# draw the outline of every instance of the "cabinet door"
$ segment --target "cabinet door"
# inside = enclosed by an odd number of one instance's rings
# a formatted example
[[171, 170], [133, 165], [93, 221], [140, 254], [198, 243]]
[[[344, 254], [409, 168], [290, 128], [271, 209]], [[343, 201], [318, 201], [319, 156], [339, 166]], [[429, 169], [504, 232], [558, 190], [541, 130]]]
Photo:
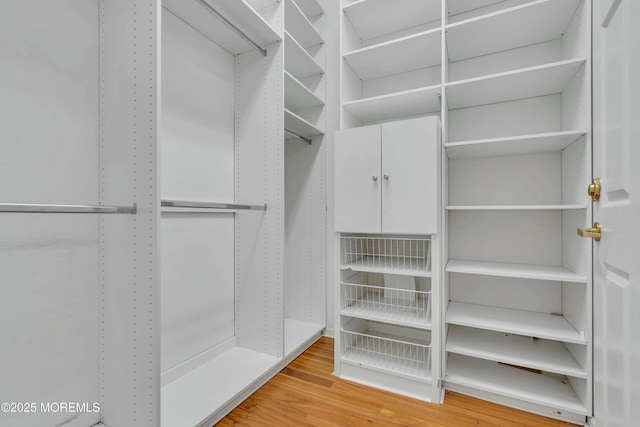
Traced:
[[381, 141], [380, 125], [374, 125], [335, 132], [335, 230], [341, 232], [380, 232], [381, 226], [381, 208], [380, 188], [382, 179], [380, 175]]
[[434, 116], [382, 124], [382, 135], [382, 233], [403, 233], [436, 234], [437, 230], [439, 182], [439, 119]]

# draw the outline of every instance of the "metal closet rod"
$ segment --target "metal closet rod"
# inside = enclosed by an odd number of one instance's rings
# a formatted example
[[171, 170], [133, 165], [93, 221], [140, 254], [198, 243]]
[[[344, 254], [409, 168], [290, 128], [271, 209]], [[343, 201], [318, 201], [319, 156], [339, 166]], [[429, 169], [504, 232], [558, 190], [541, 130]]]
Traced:
[[0, 203], [0, 212], [7, 213], [7, 212], [20, 213], [48, 213], [71, 214], [137, 214], [137, 204], [134, 203], [133, 206], [114, 206], [92, 205], [73, 205], [51, 204], [35, 204], [13, 203]]
[[160, 205], [163, 207], [188, 208], [220, 209], [241, 210], [252, 210], [267, 211], [267, 204], [259, 205], [253, 205], [233, 204], [221, 203], [199, 202], [184, 201], [162, 200]]
[[220, 20], [239, 36], [257, 50], [262, 53], [263, 57], [267, 55], [267, 50], [263, 48], [257, 43], [236, 26], [223, 15], [213, 7], [209, 3], [204, 0], [195, 0], [200, 4], [208, 11]]
[[294, 138], [305, 142], [309, 144], [312, 144], [312, 140], [309, 138], [304, 137], [298, 134], [287, 129], [285, 129], [284, 132], [288, 135]]

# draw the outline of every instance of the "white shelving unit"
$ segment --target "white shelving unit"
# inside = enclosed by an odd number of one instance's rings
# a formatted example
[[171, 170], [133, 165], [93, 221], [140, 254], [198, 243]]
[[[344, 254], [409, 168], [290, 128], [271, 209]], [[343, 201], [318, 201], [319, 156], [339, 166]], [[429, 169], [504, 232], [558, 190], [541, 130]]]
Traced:
[[[590, 93], [590, 0], [477, 1], [461, 0], [388, 2], [377, 0], [362, 0], [342, 3], [341, 78], [341, 126], [342, 130], [429, 114], [439, 114], [443, 124], [443, 225], [442, 302], [444, 306], [441, 355], [444, 387], [575, 423], [584, 423], [591, 410], [591, 243], [576, 236], [574, 229], [591, 223], [591, 205], [583, 190], [591, 180]], [[355, 283], [353, 277], [384, 274], [378, 259], [364, 257], [340, 264], [342, 288], [354, 285], [381, 286], [364, 279]], [[499, 362], [544, 371], [529, 386], [526, 378], [539, 374], [495, 363]], [[503, 348], [518, 343], [500, 359], [484, 342]], [[494, 372], [493, 378], [481, 371], [487, 363]], [[499, 381], [513, 370], [523, 375]], [[359, 314], [365, 320], [375, 320], [367, 310]], [[536, 343], [535, 350], [527, 346], [531, 339]], [[556, 405], [550, 395], [565, 403]], [[435, 332], [434, 353], [439, 345]], [[365, 162], [353, 163], [354, 170]]]
[[445, 128], [444, 149], [447, 158], [444, 209], [446, 242], [443, 284], [445, 315], [445, 357], [444, 382], [446, 388], [581, 425], [591, 413], [591, 243], [568, 232], [591, 222], [591, 202], [583, 193], [591, 178], [590, 101], [590, 0], [538, 0], [526, 2], [474, 2], [447, 0], [443, 38], [444, 88], [442, 117]]
[[216, 209], [204, 204], [202, 208], [163, 210], [161, 218], [162, 249], [161, 270], [161, 413], [162, 427], [213, 425], [285, 366], [285, 339], [283, 306], [284, 206], [282, 202], [284, 167], [283, 157], [284, 53], [280, 36], [283, 32], [284, 6], [276, 1], [169, 1], [163, 2], [162, 31], [162, 133], [161, 200], [266, 206], [266, 210]]
[[316, 0], [284, 0], [284, 122], [285, 136], [283, 140], [284, 154], [284, 318], [284, 359], [290, 362], [320, 337], [326, 325], [326, 208], [326, 144], [324, 136], [326, 125], [326, 80], [324, 74], [327, 53], [324, 38], [327, 26], [326, 19], [321, 3]]

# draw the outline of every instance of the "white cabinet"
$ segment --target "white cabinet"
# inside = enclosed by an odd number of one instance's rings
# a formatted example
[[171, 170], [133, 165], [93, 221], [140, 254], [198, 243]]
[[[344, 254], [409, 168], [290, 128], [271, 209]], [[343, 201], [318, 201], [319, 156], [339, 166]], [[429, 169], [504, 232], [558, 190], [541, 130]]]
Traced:
[[336, 133], [335, 154], [336, 187], [335, 191], [336, 211], [336, 231], [372, 233], [399, 233], [432, 234], [437, 232], [438, 157], [440, 136], [439, 120], [436, 116], [420, 118], [344, 130]]

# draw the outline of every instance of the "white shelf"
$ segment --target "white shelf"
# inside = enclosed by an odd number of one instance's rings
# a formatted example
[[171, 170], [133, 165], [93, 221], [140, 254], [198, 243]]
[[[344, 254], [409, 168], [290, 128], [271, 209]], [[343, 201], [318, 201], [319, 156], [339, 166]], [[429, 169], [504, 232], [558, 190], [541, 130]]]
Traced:
[[512, 100], [543, 96], [562, 92], [566, 86], [585, 63], [584, 59], [568, 60], [475, 78], [445, 84], [447, 95], [448, 107], [451, 109], [503, 102]]
[[323, 43], [324, 40], [317, 30], [294, 1], [292, 0], [285, 0], [285, 27], [288, 33], [303, 47], [308, 47]]
[[322, 74], [324, 71], [302, 46], [297, 43], [289, 33], [285, 31], [285, 70], [298, 79], [302, 79], [306, 77]]
[[239, 347], [235, 347], [162, 388], [161, 397], [161, 407], [162, 427], [173, 427], [194, 426], [206, 420], [216, 410], [223, 407], [254, 384], [258, 383], [280, 362], [279, 358]]
[[453, 142], [444, 145], [449, 159], [503, 156], [555, 151], [563, 150], [587, 134], [587, 131], [575, 130], [525, 135], [509, 137]]
[[432, 275], [430, 270], [425, 270], [419, 266], [407, 266], [402, 259], [393, 259], [388, 261], [381, 257], [367, 256], [353, 262], [342, 264], [341, 267], [342, 270], [368, 272], [386, 274], [415, 276], [416, 277], [431, 277]]
[[447, 0], [448, 8], [448, 14], [451, 16], [470, 11], [493, 4], [499, 3], [505, 0]]
[[317, 0], [294, 0], [300, 9], [305, 15], [308, 19], [319, 15], [325, 13], [322, 7]]
[[530, 279], [580, 283], [587, 283], [587, 277], [576, 274], [563, 267], [555, 266], [550, 266], [508, 263], [475, 261], [450, 259], [445, 268], [445, 271], [453, 273], [461, 273], [493, 276]]
[[399, 39], [350, 52], [344, 55], [344, 59], [358, 76], [363, 81], [439, 65], [441, 61], [441, 51], [440, 28]]
[[[195, 0], [162, 0], [162, 6], [197, 30], [211, 40], [233, 54], [241, 54], [255, 49], [226, 25], [207, 10]], [[227, 1], [223, 0], [206, 0], [209, 4], [262, 48], [281, 40], [280, 35], [244, 0]]]
[[539, 0], [533, 2], [455, 23], [446, 26], [447, 36], [447, 46], [450, 61], [455, 61], [510, 49], [556, 39], [562, 36], [575, 12], [580, 0]]
[[445, 206], [445, 209], [449, 211], [542, 211], [565, 210], [575, 210], [586, 209], [587, 205], [474, 205], [470, 205], [466, 206], [462, 205], [455, 205], [453, 206]]
[[307, 121], [287, 109], [284, 110], [285, 116], [285, 128], [303, 137], [308, 138], [319, 135], [324, 135], [324, 132], [317, 128]]
[[446, 316], [446, 323], [452, 324], [526, 336], [584, 345], [587, 343], [584, 333], [578, 332], [563, 316], [519, 310], [456, 302], [451, 301], [448, 305]]
[[587, 378], [587, 374], [562, 343], [548, 340], [537, 340], [520, 336], [450, 325], [446, 341], [446, 351], [453, 353], [525, 367], [578, 378]]
[[550, 407], [556, 410], [565, 411], [588, 416], [588, 411], [568, 382], [561, 377], [534, 373], [488, 361], [453, 354], [449, 354], [447, 361], [447, 371], [444, 382], [471, 388]]
[[321, 334], [325, 327], [324, 325], [318, 324], [292, 319], [284, 319], [284, 335], [285, 357], [305, 348], [307, 343], [310, 341], [315, 341]]
[[441, 0], [358, 0], [348, 5], [343, 8], [345, 14], [362, 40], [367, 39], [395, 32], [441, 19]]
[[295, 110], [324, 105], [324, 102], [299, 81], [293, 76], [289, 72], [285, 71], [284, 79], [285, 81], [285, 108], [291, 110]]
[[344, 103], [343, 107], [362, 122], [369, 122], [437, 112], [440, 111], [440, 100], [437, 93], [442, 89], [440, 85], [428, 87], [357, 100]]

